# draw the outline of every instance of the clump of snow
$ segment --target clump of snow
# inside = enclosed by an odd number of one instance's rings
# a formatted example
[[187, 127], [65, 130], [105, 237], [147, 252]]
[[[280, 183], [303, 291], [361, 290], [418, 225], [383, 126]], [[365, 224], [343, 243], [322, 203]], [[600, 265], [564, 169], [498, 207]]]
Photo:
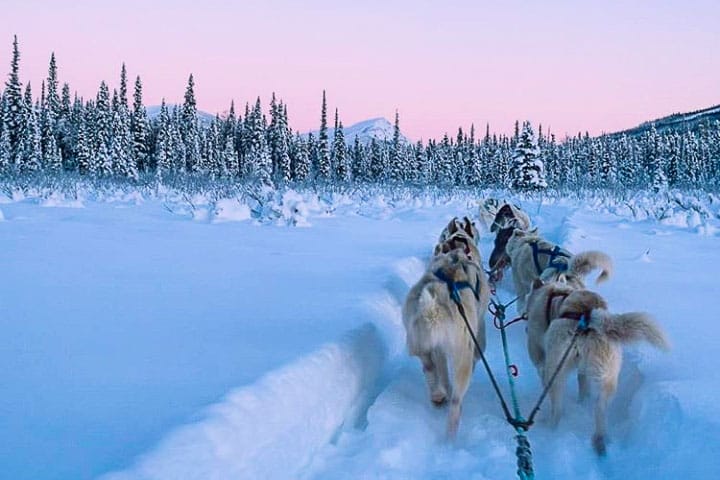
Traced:
[[227, 222], [236, 222], [248, 220], [252, 218], [250, 207], [235, 198], [223, 199], [217, 201], [213, 210], [212, 220], [214, 223]]
[[311, 225], [308, 221], [309, 211], [309, 207], [302, 195], [293, 190], [289, 190], [283, 194], [281, 202], [279, 206], [279, 216], [276, 223], [280, 225], [289, 225], [303, 227], [307, 227]]
[[84, 208], [84, 205], [82, 201], [78, 199], [70, 199], [56, 192], [51, 194], [41, 202], [41, 206], [46, 207], [52, 207], [75, 208]]

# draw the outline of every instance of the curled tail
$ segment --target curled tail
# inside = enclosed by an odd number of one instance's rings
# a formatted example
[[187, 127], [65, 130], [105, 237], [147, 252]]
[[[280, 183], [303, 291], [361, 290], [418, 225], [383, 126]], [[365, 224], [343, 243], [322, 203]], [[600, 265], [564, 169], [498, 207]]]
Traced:
[[591, 272], [596, 269], [600, 269], [602, 273], [596, 278], [596, 283], [599, 284], [609, 279], [613, 270], [613, 263], [611, 258], [605, 253], [598, 251], [585, 251], [573, 256], [570, 261], [569, 272], [581, 277], [585, 277]]
[[589, 327], [602, 333], [607, 336], [610, 340], [620, 343], [629, 343], [643, 340], [660, 349], [665, 350], [670, 350], [670, 345], [664, 333], [649, 314], [642, 312], [632, 312], [620, 314], [613, 314], [603, 309], [593, 309], [591, 315]]

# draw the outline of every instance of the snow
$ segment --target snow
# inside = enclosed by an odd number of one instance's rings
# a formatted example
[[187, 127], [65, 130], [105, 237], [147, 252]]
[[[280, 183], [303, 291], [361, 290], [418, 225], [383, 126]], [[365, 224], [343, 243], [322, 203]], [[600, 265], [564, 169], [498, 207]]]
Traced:
[[[394, 127], [392, 123], [383, 117], [379, 117], [358, 122], [349, 126], [344, 126], [343, 131], [345, 141], [348, 145], [352, 145], [357, 137], [362, 144], [369, 144], [372, 139], [392, 141], [394, 133]], [[334, 138], [334, 129], [331, 124], [328, 130], [329, 142], [331, 145]], [[408, 139], [401, 134], [401, 142], [407, 143]], [[317, 139], [318, 135], [318, 131], [313, 131], [312, 133]]]
[[[430, 405], [419, 363], [406, 355], [399, 307], [410, 287], [421, 276], [434, 242], [449, 217], [476, 213], [477, 198], [358, 196], [290, 191], [265, 196], [257, 206], [237, 199], [184, 198], [167, 192], [167, 199], [117, 195], [102, 202], [82, 198], [84, 208], [42, 208], [42, 200], [20, 194], [3, 202], [0, 247], [4, 251], [4, 275], [0, 277], [0, 326], [7, 341], [0, 350], [0, 472], [12, 479], [132, 479], [298, 478], [298, 479], [387, 478], [515, 478], [514, 441], [482, 369], [477, 367], [466, 399], [457, 440], [450, 444], [444, 439], [445, 412]], [[644, 310], [652, 313], [667, 332], [674, 349], [666, 354], [641, 345], [626, 349], [618, 393], [610, 408], [608, 458], [598, 460], [590, 447], [591, 409], [574, 401], [577, 389], [568, 382], [566, 414], [556, 430], [546, 424], [545, 409], [529, 433], [537, 479], [715, 478], [720, 474], [718, 325], [712, 308], [704, 308], [717, 291], [715, 273], [720, 268], [717, 201], [711, 197], [684, 211], [671, 198], [666, 204], [650, 196], [615, 202], [561, 200], [542, 204], [518, 197], [541, 233], [574, 252], [598, 248], [611, 255], [616, 263], [613, 279], [598, 288], [615, 311]], [[540, 385], [526, 352], [522, 325], [513, 325], [508, 332], [512, 359], [521, 371], [517, 381], [520, 404], [526, 412], [539, 395]], [[498, 331], [489, 327], [487, 359], [500, 375], [502, 356]], [[508, 274], [497, 292], [502, 301], [514, 297]], [[480, 246], [485, 259], [492, 248], [492, 237], [484, 235]], [[675, 204], [670, 222], [664, 222], [670, 203]]]

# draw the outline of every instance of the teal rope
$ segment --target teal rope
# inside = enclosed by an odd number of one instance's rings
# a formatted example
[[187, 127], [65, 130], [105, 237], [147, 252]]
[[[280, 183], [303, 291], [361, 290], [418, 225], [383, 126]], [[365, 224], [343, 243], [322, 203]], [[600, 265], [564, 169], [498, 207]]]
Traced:
[[532, 454], [529, 441], [526, 435], [526, 432], [529, 426], [526, 420], [522, 417], [515, 389], [515, 385], [513, 377], [510, 371], [511, 362], [510, 362], [506, 332], [504, 326], [505, 314], [505, 310], [508, 305], [497, 303], [495, 308], [500, 327], [504, 355], [514, 417], [512, 424], [517, 431], [516, 440], [518, 444], [516, 449], [517, 463], [518, 468], [517, 473], [518, 477], [522, 480], [534, 480], [534, 473], [532, 463]]

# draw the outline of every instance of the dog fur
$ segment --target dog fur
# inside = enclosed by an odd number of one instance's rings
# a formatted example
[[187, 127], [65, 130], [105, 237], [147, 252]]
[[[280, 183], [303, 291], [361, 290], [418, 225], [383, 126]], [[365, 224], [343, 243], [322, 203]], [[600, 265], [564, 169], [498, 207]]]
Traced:
[[437, 244], [433, 252], [434, 256], [445, 254], [457, 249], [462, 249], [469, 258], [479, 264], [481, 263], [481, 254], [473, 238], [467, 234], [465, 230], [458, 230], [447, 238], [442, 242]]
[[463, 232], [471, 238], [476, 245], [479, 240], [479, 232], [474, 222], [472, 222], [466, 215], [461, 222], [456, 216], [452, 218], [446, 227], [442, 231], [438, 240], [439, 244], [443, 243], [454, 234], [458, 232]]
[[490, 228], [491, 232], [510, 227], [518, 228], [524, 230], [530, 229], [530, 220], [528, 215], [519, 206], [508, 203], [506, 203], [501, 207], [499, 208]]
[[498, 281], [502, 280], [504, 269], [511, 263], [505, 248], [510, 237], [516, 229], [527, 231], [530, 227], [530, 220], [526, 213], [516, 206], [511, 204], [506, 203], [499, 209], [491, 226], [491, 232], [497, 232], [494, 242], [494, 247], [489, 258], [489, 266], [492, 272], [492, 281]]
[[559, 372], [549, 392], [551, 407], [551, 424], [558, 425], [562, 411], [562, 399], [567, 377], [572, 370], [577, 368], [580, 401], [588, 397], [592, 386], [599, 386], [594, 408], [595, 427], [592, 439], [593, 448], [600, 456], [606, 453], [606, 409], [617, 388], [618, 378], [622, 360], [622, 345], [633, 342], [645, 341], [658, 348], [665, 350], [670, 348], [664, 333], [656, 324], [649, 314], [638, 312], [616, 314], [610, 313], [606, 302], [599, 294], [583, 289], [577, 289], [563, 282], [544, 283], [536, 278], [528, 298], [528, 314], [527, 343], [529, 356], [537, 369], [544, 385], [548, 385], [576, 331], [579, 315], [585, 315], [588, 320], [588, 330], [579, 335], [573, 348]]
[[[455, 282], [469, 282], [472, 286], [479, 282], [479, 300], [476, 299], [472, 291], [466, 288], [460, 290], [460, 298], [468, 320], [482, 350], [485, 350], [485, 329], [483, 317], [489, 301], [489, 288], [479, 260], [468, 258], [463, 249], [455, 249], [448, 253], [440, 254], [432, 260], [429, 269], [408, 293], [402, 312], [408, 350], [410, 354], [420, 359], [428, 386], [432, 403], [439, 406], [451, 399], [447, 422], [447, 434], [451, 439], [455, 436], [458, 428], [463, 398], [467, 391], [478, 354], [457, 306], [452, 300], [448, 286], [434, 274], [438, 270]], [[448, 370], [452, 366], [452, 384]]]
[[533, 257], [531, 243], [536, 242], [541, 249], [552, 249], [555, 245], [541, 238], [537, 233], [537, 229], [526, 231], [515, 229], [507, 242], [506, 251], [512, 270], [513, 281], [518, 297], [518, 311], [522, 314], [526, 313], [526, 298], [529, 293], [532, 282], [537, 278], [545, 280], [557, 280], [563, 277], [566, 283], [575, 288], [585, 288], [584, 277], [597, 268], [602, 271], [596, 280], [596, 285], [605, 281], [612, 275], [613, 265], [611, 258], [605, 253], [598, 251], [587, 251], [574, 255], [568, 253], [570, 257], [558, 257], [555, 261], [567, 263], [567, 271], [561, 272], [549, 266], [550, 261], [549, 254], [538, 254], [538, 261], [542, 274], [538, 273]]

